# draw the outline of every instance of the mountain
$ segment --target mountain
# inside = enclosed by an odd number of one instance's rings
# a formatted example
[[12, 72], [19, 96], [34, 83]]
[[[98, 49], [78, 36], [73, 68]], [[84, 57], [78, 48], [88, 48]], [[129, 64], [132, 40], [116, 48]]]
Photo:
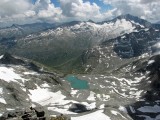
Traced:
[[20, 37], [23, 37], [32, 33], [32, 34], [35, 33], [51, 28], [53, 28], [58, 24], [54, 23], [56, 24], [42, 23], [32, 23], [34, 24], [30, 24], [20, 25], [14, 24], [10, 27], [2, 28], [0, 30], [0, 41], [6, 41], [10, 42], [8, 41], [13, 41]]
[[[2, 36], [4, 37], [8, 36], [9, 37], [13, 37], [13, 35], [17, 36], [21, 36], [24, 35], [22, 36], [29, 34], [41, 31], [55, 26], [54, 24], [44, 23], [35, 23], [31, 24], [27, 24], [23, 25], [13, 24], [11, 27], [1, 28], [0, 34], [1, 32], [1, 38]], [[13, 33], [11, 34], [11, 32], [15, 32]], [[9, 35], [10, 33], [11, 35]]]
[[[27, 114], [29, 118], [33, 118], [38, 117], [36, 110], [30, 109], [31, 106], [40, 112], [39, 113], [45, 113], [45, 117], [50, 119], [52, 115], [66, 118], [64, 119], [79, 120], [99, 119], [104, 120], [154, 120], [160, 119], [159, 113], [160, 113], [159, 81], [160, 57], [159, 53], [160, 47], [159, 41], [160, 39], [159, 24], [152, 24], [140, 18], [126, 14], [118, 17], [110, 21], [106, 21], [98, 23], [91, 21], [84, 22], [80, 21], [75, 21], [59, 25], [45, 30], [41, 30], [33, 33], [19, 35], [16, 31], [13, 36], [14, 40], [9, 37], [4, 37], [0, 42], [0, 54], [4, 54], [0, 56], [0, 107], [1, 119], [18, 119]], [[17, 28], [19, 32], [20, 25], [15, 25], [6, 29]]]
[[131, 17], [131, 15], [126, 15], [125, 17], [123, 16], [117, 18], [112, 20], [112, 21], [100, 23], [95, 23], [90, 21], [86, 22], [75, 21], [68, 23], [63, 24], [52, 29], [47, 30], [40, 32], [31, 34], [24, 37], [17, 38], [14, 40], [10, 40], [3, 39], [1, 43], [1, 53], [7, 52], [6, 51], [16, 55], [21, 56], [38, 61], [49, 66], [51, 66], [64, 72], [82, 72], [82, 73], [86, 70], [83, 66], [83, 59], [81, 58], [84, 52], [95, 47], [96, 46], [108, 40], [115, 39], [120, 36], [122, 36], [126, 34], [130, 34], [135, 32], [144, 31], [148, 29], [153, 29], [157, 30], [153, 27], [151, 27], [147, 28], [145, 23], [141, 24], [142, 22], [146, 22], [146, 21], [136, 17]]
[[118, 19], [126, 19], [128, 21], [134, 22], [144, 26], [145, 27], [150, 27], [153, 25], [151, 23], [147, 21], [136, 16], [133, 16], [129, 14], [125, 14], [127, 15], [123, 15], [116, 17], [118, 18], [116, 18], [111, 21], [116, 21]]

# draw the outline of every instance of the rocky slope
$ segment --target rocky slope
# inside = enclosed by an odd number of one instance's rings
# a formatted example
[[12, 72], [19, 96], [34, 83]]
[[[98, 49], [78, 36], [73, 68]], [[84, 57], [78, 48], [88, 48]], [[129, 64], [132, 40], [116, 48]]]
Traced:
[[[82, 66], [83, 62], [81, 58], [81, 56], [84, 52], [85, 51], [105, 42], [106, 41], [113, 39], [117, 39], [117, 37], [122, 36], [122, 37], [127, 35], [128, 33], [128, 37], [132, 37], [132, 33], [137, 35], [135, 36], [140, 38], [139, 39], [144, 36], [139, 36], [142, 34], [147, 34], [147, 30], [149, 30], [150, 34], [153, 36], [155, 30], [156, 30], [152, 25], [152, 24], [146, 21], [136, 17], [130, 15], [126, 15], [124, 16], [120, 16], [113, 20], [99, 23], [94, 23], [93, 21], [83, 22], [72, 22], [61, 25], [53, 29], [51, 29], [41, 32], [34, 34], [29, 35], [25, 37], [17, 38], [14, 40], [14, 44], [8, 44], [7, 42], [7, 45], [12, 45], [6, 48], [6, 44], [1, 44], [0, 48], [2, 49], [1, 53], [7, 51], [11, 53], [16, 55], [21, 56], [28, 58], [33, 59], [49, 66], [55, 67], [60, 70], [64, 72], [84, 72], [84, 67]], [[153, 37], [157, 37], [159, 32], [155, 33], [156, 35]], [[116, 52], [120, 49], [115, 49]], [[128, 50], [130, 48], [123, 48]], [[125, 45], [125, 40], [123, 44]], [[10, 42], [13, 40], [9, 40]], [[127, 45], [127, 41], [126, 39], [126, 43]], [[67, 68], [67, 70], [64, 69]], [[132, 43], [135, 44], [137, 43]], [[108, 47], [110, 46], [105, 46]]]
[[[98, 117], [102, 120], [144, 120], [148, 119], [149, 120], [158, 120], [159, 118], [160, 107], [159, 104], [159, 72], [160, 62], [159, 64], [160, 56], [158, 55], [150, 57], [139, 58], [128, 64], [126, 64], [108, 74], [94, 74], [76, 75], [80, 79], [88, 81], [89, 89], [73, 89], [63, 76], [54, 72], [50, 72], [35, 64], [30, 62], [29, 60], [23, 59], [6, 54], [1, 56], [0, 63], [0, 104], [1, 108], [0, 110], [1, 116], [6, 119], [12, 118], [17, 119], [24, 115], [24, 112], [30, 112], [30, 105], [40, 111], [45, 111], [45, 116], [48, 120], [52, 116], [63, 114], [63, 115], [72, 120], [83, 120], [94, 119]], [[36, 113], [32, 113], [32, 118], [36, 117]]]
[[[136, 59], [141, 58], [152, 55], [156, 54], [160, 51], [159, 50], [160, 30], [153, 27], [149, 28], [142, 28], [136, 31], [126, 34], [120, 35], [120, 36], [113, 39], [106, 40], [83, 53], [82, 57], [83, 63], [83, 64], [86, 68], [86, 71], [90, 72], [91, 71], [95, 73], [108, 72], [118, 68], [123, 65], [133, 61]], [[116, 63], [118, 64], [113, 64]]]
[[47, 29], [52, 28], [55, 26], [56, 26], [56, 24], [42, 23], [35, 23], [31, 24], [27, 24], [23, 25], [14, 24], [10, 27], [0, 28], [0, 39], [6, 38], [10, 38], [23, 36], [31, 34], [42, 31]]
[[27, 35], [28, 35], [42, 31], [43, 31], [50, 28], [54, 28], [56, 25], [57, 24], [41, 23], [34, 23], [32, 24], [20, 25], [14, 24], [10, 27], [2, 28], [0, 28], [0, 40], [1, 46], [4, 46], [4, 49], [8, 49], [12, 47], [16, 44], [16, 40]]

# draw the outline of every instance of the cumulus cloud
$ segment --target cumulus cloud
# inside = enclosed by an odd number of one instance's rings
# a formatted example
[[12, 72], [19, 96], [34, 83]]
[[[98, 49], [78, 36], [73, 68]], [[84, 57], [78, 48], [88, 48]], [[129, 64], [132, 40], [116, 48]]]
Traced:
[[160, 11], [159, 13], [160, 7], [160, 0], [104, 0], [103, 1], [105, 4], [109, 4], [113, 6], [113, 8], [116, 8], [117, 9], [117, 13], [122, 14], [126, 14], [128, 13], [133, 15], [138, 16], [142, 18], [146, 19], [152, 22], [154, 22], [158, 20], [160, 20]]
[[32, 0], [17, 0], [13, 2], [13, 0], [1, 0], [0, 5], [0, 20], [1, 26], [11, 25], [15, 23], [17, 24], [21, 24], [39, 22], [62, 22], [76, 20], [82, 20], [82, 21], [86, 20], [91, 19], [95, 21], [100, 21], [106, 18], [112, 17], [111, 12], [113, 10], [103, 13], [100, 12], [101, 8], [95, 3], [90, 3], [89, 1], [77, 0], [59, 0], [60, 4], [60, 7], [55, 7], [54, 3], [51, 2], [51, 0], [36, 0], [35, 4], [33, 4]]
[[59, 21], [60, 21], [60, 20], [62, 17], [62, 10], [59, 8], [54, 6], [53, 2], [52, 4], [50, 0], [37, 0], [37, 2], [35, 4], [34, 9], [36, 13], [38, 18], [45, 21], [45, 20], [54, 22]]
[[32, 7], [31, 1], [29, 0], [15, 0], [13, 3], [13, 0], [1, 0], [0, 3], [0, 16], [3, 17], [9, 16], [13, 14], [19, 14], [25, 12], [31, 7]]
[[157, 2], [159, 2], [159, 0], [141, 0], [140, 2], [144, 4], [152, 3]]
[[61, 21], [59, 20], [63, 17], [62, 15], [62, 11], [59, 7], [55, 7], [51, 0], [37, 0], [34, 5], [32, 2], [32, 0], [14, 0], [16, 1], [10, 0], [1, 0], [0, 3], [0, 22], [2, 27], [5, 26], [15, 24], [22, 24], [38, 22], [54, 22]]
[[61, 7], [63, 15], [71, 18], [72, 19], [86, 20], [91, 19], [95, 19], [99, 16], [101, 15], [100, 10], [101, 8], [95, 3], [90, 3], [89, 1], [85, 2], [81, 0], [60, 0]]

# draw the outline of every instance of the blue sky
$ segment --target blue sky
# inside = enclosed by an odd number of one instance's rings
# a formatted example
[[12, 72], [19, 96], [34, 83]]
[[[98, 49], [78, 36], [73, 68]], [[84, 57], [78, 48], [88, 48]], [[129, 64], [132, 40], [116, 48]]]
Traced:
[[58, 7], [60, 6], [59, 0], [51, 0], [57, 8]]
[[109, 10], [113, 8], [112, 6], [108, 4], [104, 4], [102, 0], [83, 0], [86, 1], [90, 1], [91, 3], [95, 3], [99, 6], [101, 7], [101, 11], [103, 12], [107, 10]]
[[[112, 6], [108, 4], [104, 4], [102, 0], [82, 0], [85, 2], [89, 1], [91, 3], [95, 3], [99, 6], [101, 7], [101, 11], [103, 12], [107, 10], [109, 10], [113, 8]], [[55, 6], [58, 7], [60, 6], [60, 4], [59, 0], [51, 0], [52, 2], [52, 4], [53, 2]], [[35, 1], [37, 0], [33, 0]]]

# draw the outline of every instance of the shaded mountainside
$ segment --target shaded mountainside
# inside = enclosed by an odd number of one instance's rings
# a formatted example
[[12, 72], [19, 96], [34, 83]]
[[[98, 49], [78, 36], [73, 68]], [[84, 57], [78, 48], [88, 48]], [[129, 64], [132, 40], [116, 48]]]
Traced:
[[128, 34], [124, 34], [118, 37], [113, 39], [107, 40], [98, 45], [93, 47], [94, 48], [89, 49], [85, 52], [84, 52], [82, 56], [83, 60], [83, 63], [86, 68], [86, 71], [91, 71], [95, 73], [103, 73], [108, 71], [108, 72], [120, 67], [121, 65], [126, 64], [135, 60], [135, 59], [142, 58], [146, 56], [149, 56], [153, 54], [157, 54], [159, 50], [159, 46], [160, 34], [159, 29], [151, 28], [143, 28]]

